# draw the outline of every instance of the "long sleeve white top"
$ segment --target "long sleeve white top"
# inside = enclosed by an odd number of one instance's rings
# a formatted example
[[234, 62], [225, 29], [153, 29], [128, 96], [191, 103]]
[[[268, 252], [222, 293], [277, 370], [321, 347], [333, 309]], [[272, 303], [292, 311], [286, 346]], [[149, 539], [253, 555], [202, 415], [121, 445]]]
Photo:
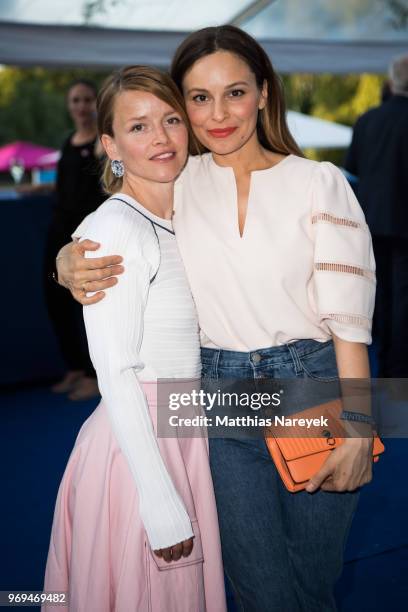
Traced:
[[252, 172], [245, 225], [242, 238], [239, 233], [236, 183], [232, 167], [219, 167], [209, 153], [190, 159], [176, 185], [174, 225], [178, 243], [197, 308], [203, 346], [236, 351], [250, 351], [284, 344], [301, 339], [329, 340], [332, 333], [347, 341], [370, 343], [375, 293], [375, 265], [370, 234], [361, 209], [351, 188], [339, 170], [329, 162], [320, 163], [291, 155], [271, 168]]
[[141, 380], [152, 381], [162, 378], [194, 378], [200, 375], [198, 323], [194, 306], [170, 222], [153, 215], [129, 196], [118, 194], [105, 202], [80, 225], [75, 234], [99, 242], [102, 247], [96, 252], [86, 252], [89, 258], [115, 253], [123, 255], [125, 271], [116, 286], [110, 289], [99, 303], [84, 308], [84, 317], [91, 358], [97, 374], [100, 391], [120, 447], [127, 460], [138, 490], [141, 516], [151, 547], [158, 549], [183, 541], [193, 535], [190, 519], [169, 475], [159, 450]]

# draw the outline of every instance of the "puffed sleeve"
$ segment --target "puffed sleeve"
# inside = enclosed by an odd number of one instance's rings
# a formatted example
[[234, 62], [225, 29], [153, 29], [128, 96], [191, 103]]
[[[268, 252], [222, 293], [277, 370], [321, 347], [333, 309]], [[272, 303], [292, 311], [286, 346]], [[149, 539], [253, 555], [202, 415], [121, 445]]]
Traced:
[[314, 257], [313, 278], [315, 305], [322, 325], [342, 339], [353, 342], [371, 343], [371, 330], [374, 307], [376, 282], [375, 277], [375, 263], [370, 233], [362, 210], [349, 184], [340, 171], [330, 162], [321, 162], [317, 167], [313, 178], [311, 224], [314, 243]]
[[106, 291], [106, 297], [100, 302], [84, 307], [84, 317], [91, 358], [97, 374], [99, 388], [120, 448], [126, 458], [138, 491], [140, 513], [151, 547], [157, 549], [168, 547], [191, 537], [193, 533], [189, 516], [162, 459], [155, 435], [145, 395], [137, 375], [145, 367], [139, 355], [143, 334], [143, 319], [151, 280], [159, 267], [160, 251], [156, 236], [150, 223], [130, 208], [120, 203], [108, 201], [99, 208], [89, 221], [82, 237], [100, 242], [101, 246], [98, 252], [86, 252], [88, 258], [115, 253], [121, 254], [124, 259], [125, 271], [117, 285]]

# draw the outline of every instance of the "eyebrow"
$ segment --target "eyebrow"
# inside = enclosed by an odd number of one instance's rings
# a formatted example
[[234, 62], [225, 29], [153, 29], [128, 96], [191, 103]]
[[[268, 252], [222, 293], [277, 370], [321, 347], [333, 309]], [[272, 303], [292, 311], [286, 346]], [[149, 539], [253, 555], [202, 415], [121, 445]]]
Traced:
[[142, 120], [147, 119], [147, 116], [143, 115], [145, 116], [132, 117], [126, 120], [129, 121], [138, 121]]
[[[149, 118], [148, 116], [144, 115], [143, 116], [133, 117], [130, 118], [125, 121], [127, 122], [131, 122], [145, 120]], [[181, 114], [176, 110], [174, 109], [164, 114], [163, 117], [167, 117], [170, 115], [177, 114]]]
[[[241, 85], [245, 85], [248, 86], [248, 82], [244, 81], [240, 81], [229, 84], [224, 88], [226, 89], [230, 89], [237, 86]], [[208, 92], [208, 90], [204, 88], [200, 88], [194, 87], [187, 91], [187, 94], [189, 94], [194, 91], [204, 92]]]

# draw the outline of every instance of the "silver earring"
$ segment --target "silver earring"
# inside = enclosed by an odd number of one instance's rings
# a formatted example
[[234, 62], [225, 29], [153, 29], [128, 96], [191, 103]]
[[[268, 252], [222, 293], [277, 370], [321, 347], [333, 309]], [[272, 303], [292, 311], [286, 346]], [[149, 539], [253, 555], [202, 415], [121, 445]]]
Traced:
[[115, 177], [119, 178], [123, 177], [124, 173], [124, 165], [122, 161], [118, 160], [111, 160], [111, 169]]

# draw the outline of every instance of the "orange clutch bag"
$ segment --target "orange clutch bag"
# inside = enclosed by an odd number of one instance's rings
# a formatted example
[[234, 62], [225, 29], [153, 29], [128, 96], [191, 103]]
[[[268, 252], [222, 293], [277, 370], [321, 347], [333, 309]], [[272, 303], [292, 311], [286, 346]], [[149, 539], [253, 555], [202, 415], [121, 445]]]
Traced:
[[[344, 432], [340, 418], [342, 410], [342, 404], [340, 400], [335, 400], [303, 411], [283, 418], [295, 423], [289, 427], [283, 424], [267, 430], [265, 438], [268, 449], [286, 488], [291, 492], [295, 492], [305, 489], [308, 481], [321, 467], [331, 452], [344, 442]], [[373, 458], [374, 462], [378, 461], [379, 455], [384, 452], [385, 448], [378, 435], [374, 433], [373, 450]], [[327, 418], [328, 425], [322, 424], [314, 425], [305, 432], [305, 428], [296, 424], [299, 419], [314, 419], [321, 422], [322, 418]], [[278, 435], [284, 431], [290, 433], [291, 437]]]

